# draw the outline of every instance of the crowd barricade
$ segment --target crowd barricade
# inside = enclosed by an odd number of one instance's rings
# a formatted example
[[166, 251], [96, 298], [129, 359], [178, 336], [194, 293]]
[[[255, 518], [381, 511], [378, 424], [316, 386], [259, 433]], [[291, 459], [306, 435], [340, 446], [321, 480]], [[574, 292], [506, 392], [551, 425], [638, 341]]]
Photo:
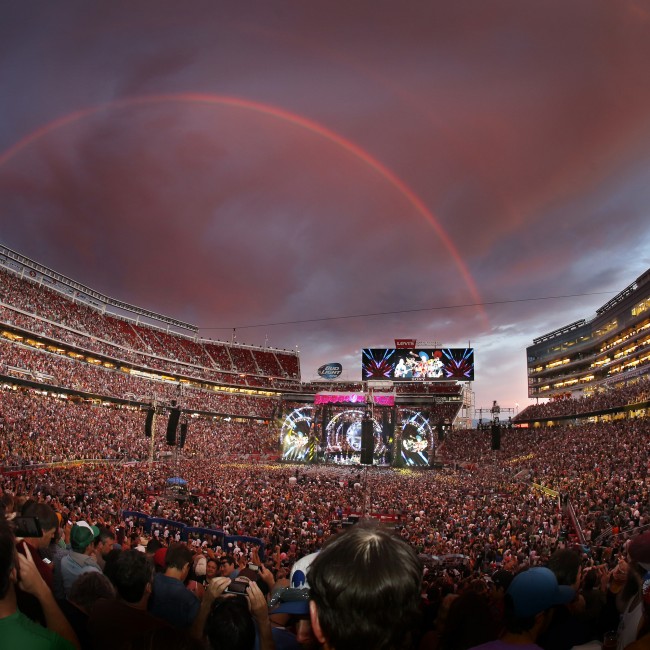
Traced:
[[184, 542], [198, 540], [202, 542], [207, 540], [209, 546], [221, 546], [224, 550], [230, 543], [235, 544], [244, 543], [259, 546], [260, 559], [264, 560], [264, 542], [260, 538], [244, 535], [226, 535], [224, 530], [201, 527], [192, 527], [180, 522], [165, 518], [151, 517], [143, 512], [126, 510], [121, 513], [124, 521], [133, 520], [134, 526], [141, 527], [147, 535], [151, 535], [156, 528], [161, 529], [168, 528], [169, 536], [173, 539], [176, 532], [180, 532], [180, 540]]
[[184, 541], [195, 541], [197, 540], [201, 542], [207, 541], [209, 546], [212, 547], [220, 546], [223, 548], [227, 543], [225, 533], [223, 530], [217, 529], [213, 529], [202, 527], [192, 527], [186, 526], [181, 533], [181, 539]]

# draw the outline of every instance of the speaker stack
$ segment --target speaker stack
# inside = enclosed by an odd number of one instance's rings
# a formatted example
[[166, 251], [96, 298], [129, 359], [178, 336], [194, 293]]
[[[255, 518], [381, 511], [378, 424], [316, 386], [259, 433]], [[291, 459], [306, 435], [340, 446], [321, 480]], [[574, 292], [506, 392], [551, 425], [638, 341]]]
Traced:
[[493, 424], [491, 427], [491, 450], [500, 450], [501, 434], [500, 426], [497, 424]]
[[176, 432], [178, 425], [180, 417], [180, 408], [171, 408], [170, 410], [166, 433], [166, 441], [168, 445], [176, 445]]
[[361, 454], [360, 463], [366, 465], [373, 465], [374, 440], [374, 431], [372, 418], [364, 417], [361, 423]]

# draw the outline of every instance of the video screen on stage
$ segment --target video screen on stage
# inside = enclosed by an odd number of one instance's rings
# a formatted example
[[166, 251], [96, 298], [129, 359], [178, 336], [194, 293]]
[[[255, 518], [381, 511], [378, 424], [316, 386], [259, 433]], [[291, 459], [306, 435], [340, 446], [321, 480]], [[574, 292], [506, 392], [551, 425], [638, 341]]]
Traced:
[[[282, 422], [280, 436], [280, 454], [283, 461], [298, 463], [310, 463], [319, 462], [330, 464], [361, 465], [363, 444], [363, 422], [369, 420], [366, 411], [355, 407], [336, 409], [328, 412], [310, 405], [295, 409], [287, 413]], [[370, 418], [372, 435], [372, 464], [378, 466], [389, 466], [395, 462], [395, 456], [402, 456], [396, 463], [411, 467], [428, 467], [435, 454], [435, 441], [434, 432], [429, 421], [429, 412], [400, 407], [395, 413], [392, 408], [375, 413], [375, 417]], [[399, 444], [395, 440], [396, 431]]]
[[362, 350], [362, 377], [364, 381], [380, 380], [401, 381], [434, 381], [439, 380], [474, 381], [474, 348], [408, 349], [394, 349], [374, 348]]
[[[362, 440], [362, 422], [366, 413], [365, 409], [354, 408], [344, 409], [332, 413], [325, 424], [318, 409], [310, 405], [294, 410], [287, 414], [282, 423], [280, 437], [280, 454], [283, 461], [307, 463], [320, 462], [335, 464], [356, 465], [361, 464]], [[372, 465], [389, 465], [392, 460], [392, 440], [389, 436], [387, 425], [383, 422], [372, 419], [371, 423], [372, 427]]]

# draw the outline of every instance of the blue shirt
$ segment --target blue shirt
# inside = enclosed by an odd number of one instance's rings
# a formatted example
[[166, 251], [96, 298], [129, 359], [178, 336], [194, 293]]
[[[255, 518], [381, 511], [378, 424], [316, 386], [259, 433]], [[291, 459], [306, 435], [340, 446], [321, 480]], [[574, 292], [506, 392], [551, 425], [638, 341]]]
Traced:
[[177, 628], [187, 628], [193, 623], [199, 611], [200, 601], [193, 593], [188, 590], [180, 580], [158, 573], [154, 579], [152, 596], [149, 602], [148, 609], [151, 614], [166, 621]]
[[61, 560], [61, 574], [65, 596], [69, 595], [71, 587], [80, 575], [91, 571], [102, 572], [93, 556], [88, 555], [71, 550], [68, 555], [64, 556]]

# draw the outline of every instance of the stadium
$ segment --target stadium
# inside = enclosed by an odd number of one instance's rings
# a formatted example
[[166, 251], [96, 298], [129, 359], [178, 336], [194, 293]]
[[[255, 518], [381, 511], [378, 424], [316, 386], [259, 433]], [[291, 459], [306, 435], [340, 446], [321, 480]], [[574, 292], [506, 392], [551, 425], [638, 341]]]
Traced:
[[[149, 539], [177, 540], [213, 557], [234, 553], [241, 563], [260, 557], [278, 581], [288, 576], [294, 561], [321, 548], [329, 536], [365, 517], [393, 530], [417, 551], [427, 568], [424, 587], [433, 602], [453, 587], [461, 591], [480, 576], [546, 562], [558, 548], [577, 547], [588, 566], [606, 566], [613, 571], [630, 537], [650, 527], [648, 456], [650, 284], [647, 272], [600, 309], [592, 321], [581, 321], [535, 339], [527, 354], [531, 397], [552, 397], [504, 421], [495, 402], [486, 427], [473, 428], [466, 379], [473, 378], [472, 350], [367, 349], [363, 361], [364, 382], [301, 382], [298, 352], [199, 339], [196, 327], [111, 299], [3, 246], [0, 252], [2, 389], [0, 454], [4, 508], [17, 511], [25, 499], [47, 502], [69, 527], [81, 519], [108, 527], [122, 548], [142, 546]], [[410, 365], [411, 371], [395, 378], [397, 367]], [[430, 359], [437, 378], [426, 377]]]
[[3, 2], [0, 28], [0, 650], [650, 650], [650, 84], [650, 7], [647, 0], [390, 2], [175, 2]]

